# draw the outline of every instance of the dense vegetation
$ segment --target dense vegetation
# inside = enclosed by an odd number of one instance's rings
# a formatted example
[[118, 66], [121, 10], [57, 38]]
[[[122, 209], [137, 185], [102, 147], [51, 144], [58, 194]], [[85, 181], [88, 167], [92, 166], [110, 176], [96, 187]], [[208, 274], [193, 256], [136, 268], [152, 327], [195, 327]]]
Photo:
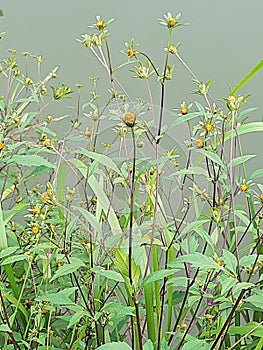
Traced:
[[[27, 67], [21, 72], [15, 49], [10, 51], [8, 57], [2, 60], [0, 71], [1, 86], [5, 86], [4, 95], [0, 97], [0, 270], [0, 349], [47, 349], [156, 350], [261, 349], [263, 345], [262, 237], [263, 169], [250, 170], [248, 164], [255, 154], [247, 154], [241, 135], [263, 132], [263, 121], [249, 122], [247, 116], [256, 109], [246, 107], [247, 96], [237, 95], [238, 90], [263, 66], [262, 61], [224, 98], [215, 101], [209, 92], [210, 82], [201, 82], [182, 59], [171, 35], [181, 24], [179, 14], [175, 18], [169, 12], [160, 22], [168, 32], [163, 68], [156, 67], [153, 59], [131, 40], [122, 52], [126, 62], [118, 68], [112, 67], [107, 23], [97, 17], [88, 34], [83, 35], [78, 41], [94, 55], [108, 75], [108, 83], [101, 84], [98, 76], [90, 77], [92, 91], [90, 101], [82, 93], [82, 84], [76, 85], [77, 104], [71, 117], [50, 115], [48, 106], [73, 95], [72, 88], [56, 82], [57, 67], [43, 78], [42, 73], [43, 57], [23, 52]], [[184, 102], [172, 112], [165, 109], [165, 91], [172, 86], [175, 60], [182, 63], [193, 79], [197, 100], [188, 105]], [[130, 96], [118, 78], [118, 72], [127, 68], [140, 84], [145, 84], [149, 96], [147, 100]], [[152, 100], [151, 85], [158, 80], [161, 93], [157, 101]], [[37, 62], [37, 71], [31, 75], [29, 68]], [[182, 143], [179, 136], [185, 132], [187, 136]], [[61, 128], [66, 131], [61, 138]]]

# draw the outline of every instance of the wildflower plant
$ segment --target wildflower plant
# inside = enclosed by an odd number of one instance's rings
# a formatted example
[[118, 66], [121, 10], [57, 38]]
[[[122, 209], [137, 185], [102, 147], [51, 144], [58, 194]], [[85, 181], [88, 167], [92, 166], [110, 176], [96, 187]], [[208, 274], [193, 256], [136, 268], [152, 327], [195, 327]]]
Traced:
[[[158, 67], [152, 57], [131, 40], [122, 51], [125, 62], [117, 68], [111, 56], [109, 30], [112, 20], [106, 21], [98, 16], [96, 21], [78, 41], [95, 56], [108, 75], [108, 85], [97, 76], [90, 77], [91, 92], [89, 98], [84, 92], [82, 83], [75, 84], [76, 92], [63, 83], [55, 84], [58, 67], [42, 78], [43, 57], [24, 52], [25, 61], [36, 60], [38, 81], [32, 78], [27, 68], [24, 73], [17, 63], [17, 51], [11, 50], [7, 59], [2, 60], [0, 78], [6, 87], [5, 97], [0, 95], [0, 189], [0, 343], [1, 349], [113, 349], [141, 350], [234, 349], [261, 349], [263, 344], [262, 281], [263, 254], [262, 247], [263, 169], [250, 170], [247, 165], [256, 155], [243, 153], [242, 134], [263, 132], [263, 121], [251, 122], [246, 117], [256, 109], [245, 106], [249, 97], [236, 94], [239, 90], [263, 65], [262, 60], [224, 99], [216, 100], [210, 94], [211, 81], [201, 82], [179, 54], [179, 44], [172, 44], [173, 34], [181, 25], [180, 16], [169, 13], [159, 21], [167, 30], [163, 67]], [[165, 106], [166, 91], [174, 80], [176, 60], [184, 66], [192, 78], [198, 101], [179, 102], [170, 113]], [[148, 99], [135, 98], [118, 79], [118, 70], [127, 68], [127, 73], [137, 77], [137, 84], [146, 83]], [[64, 97], [75, 97], [76, 103], [69, 117], [50, 115], [48, 108], [51, 103], [59, 104]], [[151, 92], [151, 79], [156, 79], [160, 87], [160, 98], [154, 102]], [[66, 133], [60, 138], [58, 131], [62, 119]], [[181, 140], [184, 130], [187, 136]]]

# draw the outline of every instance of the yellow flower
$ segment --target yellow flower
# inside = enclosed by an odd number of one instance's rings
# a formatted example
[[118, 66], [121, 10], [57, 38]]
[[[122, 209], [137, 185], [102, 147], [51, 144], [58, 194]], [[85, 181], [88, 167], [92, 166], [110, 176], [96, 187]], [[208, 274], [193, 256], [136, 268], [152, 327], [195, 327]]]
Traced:
[[186, 115], [188, 112], [188, 111], [186, 107], [182, 107], [181, 109], [181, 113], [182, 115]]
[[241, 184], [240, 186], [240, 190], [243, 192], [247, 191], [248, 189], [248, 185], [246, 184]]
[[221, 260], [217, 260], [215, 261], [218, 266], [223, 266], [223, 262]]
[[177, 23], [175, 18], [171, 17], [168, 17], [167, 20], [167, 27], [170, 28], [175, 28], [176, 24]]
[[72, 201], [72, 197], [69, 193], [68, 196], [67, 194], [65, 198], [68, 203]]
[[202, 148], [204, 145], [203, 140], [199, 138], [195, 140], [195, 146], [198, 148]]
[[206, 123], [204, 126], [205, 130], [208, 132], [212, 131], [213, 127], [211, 123]]
[[96, 121], [97, 119], [98, 121], [99, 115], [99, 114], [95, 112], [91, 115], [92, 120]]
[[105, 22], [100, 20], [98, 22], [97, 20], [96, 26], [99, 31], [102, 31], [105, 27]]
[[39, 228], [37, 226], [33, 226], [35, 227], [32, 227], [32, 233], [36, 235], [37, 234], [39, 233]]
[[43, 192], [41, 195], [41, 200], [44, 204], [45, 203], [48, 201], [49, 197], [49, 196], [48, 192]]
[[0, 142], [0, 151], [2, 151], [5, 147], [4, 143], [2, 142]]
[[38, 207], [34, 207], [32, 210], [33, 214], [35, 215], [39, 215], [40, 213], [40, 208]]
[[91, 133], [87, 128], [84, 133], [85, 138], [86, 137], [90, 137], [91, 135]]
[[127, 56], [130, 58], [134, 56], [135, 56], [135, 51], [131, 48], [130, 47], [127, 51]]
[[46, 138], [43, 142], [43, 144], [45, 147], [49, 147], [51, 144], [51, 140], [47, 138], [47, 140]]
[[180, 330], [185, 330], [189, 327], [188, 326], [186, 323], [182, 323], [180, 328], [182, 329]]

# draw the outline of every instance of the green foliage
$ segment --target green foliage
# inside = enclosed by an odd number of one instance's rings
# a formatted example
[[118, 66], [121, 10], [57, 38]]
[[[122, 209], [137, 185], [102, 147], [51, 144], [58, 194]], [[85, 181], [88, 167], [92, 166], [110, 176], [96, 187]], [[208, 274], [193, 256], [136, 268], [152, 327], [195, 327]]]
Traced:
[[[159, 21], [168, 31], [163, 63], [161, 67], [132, 40], [125, 43], [126, 62], [114, 68], [110, 50], [109, 24], [98, 16], [89, 33], [82, 36], [79, 42], [95, 56], [108, 75], [109, 81], [100, 85], [99, 76], [91, 77], [91, 96], [89, 101], [81, 83], [74, 92], [63, 83], [55, 84], [57, 67], [42, 78], [42, 56], [31, 56], [27, 51], [23, 54], [28, 62], [36, 60], [38, 80], [32, 78], [35, 74], [29, 70], [21, 73], [16, 50], [10, 50], [8, 58], [1, 60], [0, 78], [6, 87], [5, 96], [0, 97], [0, 349], [84, 349], [119, 350], [262, 349], [263, 337], [262, 269], [263, 265], [262, 216], [263, 197], [262, 168], [251, 171], [245, 167], [257, 154], [247, 154], [241, 135], [263, 132], [263, 123], [259, 121], [249, 122], [247, 117], [255, 108], [243, 108], [249, 96], [234, 95], [262, 66], [262, 61], [234, 88], [229, 97], [214, 100], [210, 93], [211, 80], [204, 83], [199, 80], [179, 55], [179, 45], [172, 44], [173, 34], [182, 24], [178, 22], [181, 16], [168, 13]], [[180, 61], [194, 79], [196, 100], [187, 106], [183, 100], [168, 121], [165, 106], [165, 92], [174, 82], [175, 60]], [[128, 94], [129, 86], [123, 86], [118, 75], [119, 70], [129, 67], [127, 71], [146, 83], [148, 99], [136, 98], [135, 92]], [[72, 96], [73, 106], [69, 120], [60, 100]], [[153, 79], [160, 87], [160, 97], [155, 104], [151, 91]], [[60, 117], [48, 115], [48, 106], [59, 103]], [[189, 134], [188, 140], [181, 141], [179, 137], [185, 129]]]

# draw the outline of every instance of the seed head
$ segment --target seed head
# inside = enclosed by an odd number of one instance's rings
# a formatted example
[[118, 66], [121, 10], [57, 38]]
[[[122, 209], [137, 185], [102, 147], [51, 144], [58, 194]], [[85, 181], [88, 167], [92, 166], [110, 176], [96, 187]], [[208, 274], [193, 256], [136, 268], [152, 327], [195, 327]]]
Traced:
[[136, 118], [134, 114], [129, 112], [125, 114], [123, 118], [123, 121], [127, 126], [132, 127], [136, 124], [135, 123]]

